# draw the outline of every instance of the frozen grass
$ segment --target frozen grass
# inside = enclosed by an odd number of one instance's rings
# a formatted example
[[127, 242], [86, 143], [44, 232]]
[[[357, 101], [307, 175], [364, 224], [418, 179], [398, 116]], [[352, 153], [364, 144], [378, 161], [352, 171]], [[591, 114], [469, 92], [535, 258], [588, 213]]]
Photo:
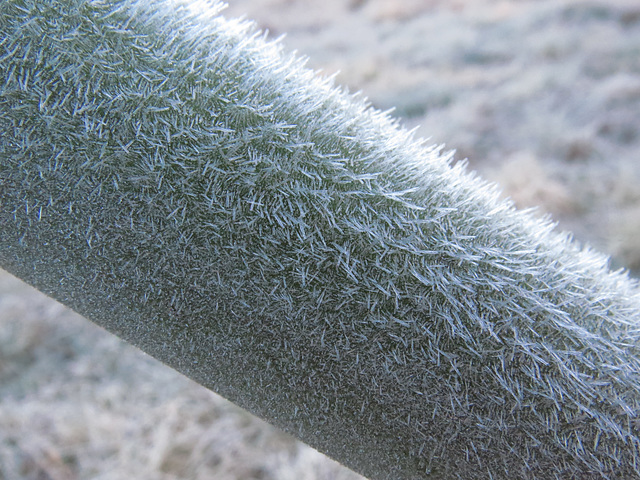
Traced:
[[[365, 0], [314, 2], [299, 0], [230, 0], [229, 16], [245, 14], [276, 34], [289, 32], [285, 43], [312, 57], [310, 65], [330, 73], [340, 69], [339, 82], [364, 91], [379, 108], [398, 106], [396, 113], [410, 125], [422, 125], [418, 133], [459, 149], [458, 158], [469, 157], [472, 167], [503, 183], [506, 191], [522, 206], [539, 205], [581, 238], [614, 255], [614, 265], [626, 265], [640, 273], [640, 159], [640, 9], [635, 1], [446, 2]], [[342, 479], [359, 477], [254, 418], [99, 329], [6, 274], [0, 274], [0, 479], [145, 479], [202, 478], [233, 479]]]

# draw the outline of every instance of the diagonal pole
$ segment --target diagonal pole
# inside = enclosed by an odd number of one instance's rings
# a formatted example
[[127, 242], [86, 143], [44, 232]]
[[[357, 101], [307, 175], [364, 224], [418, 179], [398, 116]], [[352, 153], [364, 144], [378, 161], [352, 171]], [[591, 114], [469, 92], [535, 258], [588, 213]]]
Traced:
[[640, 357], [638, 349], [639, 289], [623, 272], [608, 272], [605, 258], [581, 248], [543, 222], [499, 199], [494, 188], [450, 163], [440, 150], [417, 141], [386, 117], [304, 69], [303, 64], [256, 34], [250, 24], [217, 17], [218, 6], [196, 11], [186, 0], [139, 1], [133, 0], [3, 0], [0, 9], [0, 266], [182, 373], [372, 479], [419, 478], [638, 478], [638, 416]]

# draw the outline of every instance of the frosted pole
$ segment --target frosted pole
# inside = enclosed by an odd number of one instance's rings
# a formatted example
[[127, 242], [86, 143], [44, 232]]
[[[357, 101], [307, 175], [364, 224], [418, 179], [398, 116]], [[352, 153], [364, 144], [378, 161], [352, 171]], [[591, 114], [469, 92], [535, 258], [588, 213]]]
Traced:
[[605, 257], [579, 247], [546, 223], [500, 199], [494, 188], [449, 162], [448, 155], [415, 139], [386, 116], [305, 69], [302, 63], [259, 35], [251, 24], [220, 18], [217, 5], [197, 9], [189, 1], [46, 0], [2, 0], [0, 12], [0, 266], [175, 369], [371, 479], [638, 478], [640, 355], [639, 346], [640, 296], [637, 284], [621, 272], [609, 272]]

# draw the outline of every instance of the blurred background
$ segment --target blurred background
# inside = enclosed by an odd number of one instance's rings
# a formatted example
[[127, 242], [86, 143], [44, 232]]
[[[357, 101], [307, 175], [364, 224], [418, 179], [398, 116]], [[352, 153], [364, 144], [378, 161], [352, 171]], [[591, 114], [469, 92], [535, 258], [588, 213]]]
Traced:
[[[224, 16], [252, 18], [274, 38], [286, 33], [284, 47], [309, 57], [308, 66], [327, 76], [338, 72], [335, 82], [367, 97], [374, 106], [384, 110], [394, 107], [393, 115], [419, 135], [455, 151], [456, 162], [467, 159], [469, 167], [495, 183], [522, 208], [536, 207], [540, 215], [551, 215], [561, 230], [572, 231], [576, 239], [610, 255], [612, 268], [628, 268], [633, 276], [640, 276], [640, 5], [636, 0], [535, 0], [531, 1], [449, 0], [231, 0]], [[0, 270], [0, 479], [211, 479], [354, 480], [358, 476], [221, 399], [49, 299]]]

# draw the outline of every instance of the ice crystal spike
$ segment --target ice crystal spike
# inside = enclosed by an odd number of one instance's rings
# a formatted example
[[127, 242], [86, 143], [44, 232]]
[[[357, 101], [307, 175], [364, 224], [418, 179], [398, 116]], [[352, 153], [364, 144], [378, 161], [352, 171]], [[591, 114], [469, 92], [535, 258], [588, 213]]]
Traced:
[[305, 69], [303, 63], [263, 37], [249, 22], [224, 20], [218, 3], [171, 0], [2, 0], [0, 14], [0, 266], [193, 379], [372, 479], [630, 479], [639, 477], [640, 295], [637, 284], [621, 272], [609, 272], [605, 258], [552, 231], [552, 226], [498, 198], [495, 188], [452, 164], [440, 148], [426, 146], [392, 120]]

